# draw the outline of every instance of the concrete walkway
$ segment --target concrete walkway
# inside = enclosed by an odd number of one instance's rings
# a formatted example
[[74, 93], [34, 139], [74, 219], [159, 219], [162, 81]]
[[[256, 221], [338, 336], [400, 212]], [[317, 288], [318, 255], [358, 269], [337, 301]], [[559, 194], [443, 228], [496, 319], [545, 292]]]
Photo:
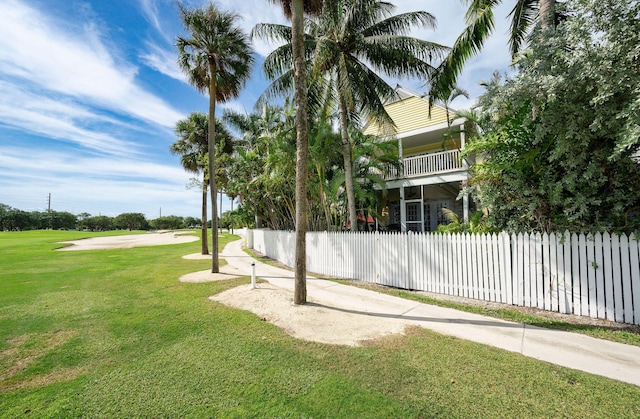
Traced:
[[[640, 386], [640, 347], [606, 341], [579, 334], [541, 328], [430, 305], [317, 278], [307, 277], [307, 295], [332, 303], [330, 308], [352, 313], [385, 318], [400, 318], [418, 326], [440, 333], [496, 347], [555, 364], [607, 377]], [[275, 286], [293, 291], [294, 285], [294, 272], [259, 262], [242, 251], [242, 240], [229, 243], [220, 255], [227, 263], [247, 275], [251, 275], [251, 262], [255, 263], [256, 276], [264, 279]]]

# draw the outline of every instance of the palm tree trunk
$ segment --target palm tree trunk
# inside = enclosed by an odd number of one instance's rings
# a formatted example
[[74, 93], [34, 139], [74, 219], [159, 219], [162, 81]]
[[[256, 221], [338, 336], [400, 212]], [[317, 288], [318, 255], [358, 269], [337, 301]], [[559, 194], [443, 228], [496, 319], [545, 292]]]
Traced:
[[203, 180], [202, 197], [202, 205], [201, 224], [202, 222], [201, 229], [201, 235], [202, 239], [201, 254], [205, 255], [209, 254], [208, 246], [207, 223], [207, 190], [208, 186], [206, 180]]
[[326, 194], [323, 185], [320, 185], [320, 190], [319, 192], [321, 203], [325, 217], [327, 231], [333, 231], [332, 221], [330, 211], [329, 204], [328, 206]]
[[294, 303], [299, 305], [307, 303], [306, 274], [306, 240], [307, 218], [307, 188], [308, 154], [307, 95], [303, 42], [304, 38], [304, 0], [293, 0], [291, 4], [292, 20], [292, 51], [294, 63], [294, 76], [296, 112], [296, 126], [297, 136], [296, 141], [297, 153], [296, 162], [295, 225], [296, 229], [295, 240], [295, 266]]
[[342, 143], [345, 175], [345, 186], [347, 194], [348, 213], [349, 217], [351, 231], [358, 231], [356, 206], [355, 201], [355, 194], [353, 180], [351, 152], [351, 143], [349, 138], [348, 129], [347, 111], [344, 99], [340, 98], [339, 106]]
[[555, 22], [555, 10], [556, 0], [540, 0], [539, 5], [539, 15], [541, 27], [543, 30], [554, 26]]
[[327, 199], [325, 191], [325, 179], [323, 165], [322, 167], [318, 161], [316, 161], [315, 166], [316, 172], [318, 179], [318, 186], [320, 202], [322, 208], [325, 216], [326, 226], [327, 231], [332, 231], [332, 225], [329, 206], [327, 202]]
[[208, 127], [208, 149], [209, 161], [208, 165], [209, 171], [209, 178], [211, 193], [211, 206], [212, 220], [211, 235], [212, 273], [219, 273], [218, 242], [218, 235], [217, 229], [218, 225], [217, 216], [217, 199], [216, 195], [217, 191], [215, 177], [215, 124], [216, 88], [216, 79], [215, 64], [209, 60], [209, 74], [210, 78], [209, 91], [209, 104]]

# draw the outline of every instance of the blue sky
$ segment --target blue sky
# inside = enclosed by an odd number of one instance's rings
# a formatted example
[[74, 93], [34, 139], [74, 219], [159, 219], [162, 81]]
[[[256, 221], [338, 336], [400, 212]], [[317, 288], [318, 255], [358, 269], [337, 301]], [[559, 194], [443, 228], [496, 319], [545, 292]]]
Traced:
[[[207, 112], [208, 99], [189, 86], [176, 65], [175, 40], [183, 31], [174, 0], [1, 0], [0, 5], [0, 202], [26, 211], [45, 211], [50, 193], [52, 210], [115, 216], [124, 212], [141, 212], [151, 219], [161, 215], [199, 216], [201, 193], [186, 186], [193, 175], [184, 172], [177, 157], [170, 154], [167, 147], [176, 139], [173, 129], [177, 121], [194, 111]], [[496, 30], [482, 54], [470, 62], [458, 84], [470, 92], [472, 99], [453, 102], [456, 108], [467, 108], [481, 92], [478, 82], [489, 79], [494, 70], [506, 71], [509, 61], [506, 43], [507, 6], [498, 10]], [[397, 13], [421, 9], [434, 14], [438, 21], [438, 30], [420, 30], [413, 35], [451, 46], [464, 26], [464, 5], [462, 1], [422, 0], [396, 0]], [[287, 23], [279, 9], [267, 0], [221, 0], [214, 3], [243, 17], [239, 23], [248, 32], [257, 22]], [[250, 111], [267, 84], [261, 74], [262, 58], [274, 48], [265, 42], [255, 41], [256, 65], [251, 79], [237, 99], [218, 107]], [[389, 80], [419, 92], [424, 92], [423, 80]], [[186, 7], [206, 4], [202, 1], [184, 0]], [[222, 210], [229, 210], [230, 202], [225, 199]]]

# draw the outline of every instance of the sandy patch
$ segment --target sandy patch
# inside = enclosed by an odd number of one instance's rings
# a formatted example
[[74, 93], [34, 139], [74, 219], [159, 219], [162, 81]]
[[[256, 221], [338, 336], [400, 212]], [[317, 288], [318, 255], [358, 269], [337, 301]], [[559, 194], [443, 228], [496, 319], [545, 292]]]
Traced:
[[261, 283], [253, 290], [250, 285], [236, 287], [210, 297], [208, 299], [233, 307], [250, 311], [254, 313], [262, 319], [276, 325], [295, 338], [323, 343], [354, 346], [362, 345], [366, 341], [383, 337], [392, 334], [401, 334], [410, 323], [406, 320], [395, 318], [383, 318], [343, 309], [331, 302], [321, 301], [309, 296], [307, 305], [293, 305], [293, 292], [269, 284]]
[[[210, 269], [191, 273], [183, 275], [179, 279], [180, 282], [193, 283], [198, 283], [209, 282], [232, 279], [243, 276], [246, 276], [240, 270], [228, 265], [221, 265], [218, 273], [212, 273]], [[209, 260], [211, 255], [207, 255]]]
[[213, 255], [209, 254], [204, 255], [200, 253], [193, 253], [195, 254], [190, 254], [182, 256], [183, 259], [192, 260], [211, 260], [212, 256]]
[[199, 240], [198, 237], [191, 235], [182, 235], [172, 232], [166, 232], [162, 233], [150, 233], [130, 235], [99, 237], [71, 241], [59, 242], [70, 245], [57, 250], [65, 251], [88, 250], [97, 250], [121, 248], [130, 248], [144, 246], [150, 246], [176, 244], [191, 242]]

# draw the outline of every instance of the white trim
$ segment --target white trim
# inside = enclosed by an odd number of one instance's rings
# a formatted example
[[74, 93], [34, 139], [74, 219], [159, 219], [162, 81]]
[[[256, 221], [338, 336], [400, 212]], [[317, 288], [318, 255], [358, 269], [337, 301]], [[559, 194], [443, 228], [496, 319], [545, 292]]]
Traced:
[[459, 182], [464, 181], [468, 179], [468, 172], [464, 170], [459, 171], [414, 178], [399, 179], [386, 182], [386, 189], [392, 189], [404, 187], [426, 185], [431, 185], [444, 183]]

